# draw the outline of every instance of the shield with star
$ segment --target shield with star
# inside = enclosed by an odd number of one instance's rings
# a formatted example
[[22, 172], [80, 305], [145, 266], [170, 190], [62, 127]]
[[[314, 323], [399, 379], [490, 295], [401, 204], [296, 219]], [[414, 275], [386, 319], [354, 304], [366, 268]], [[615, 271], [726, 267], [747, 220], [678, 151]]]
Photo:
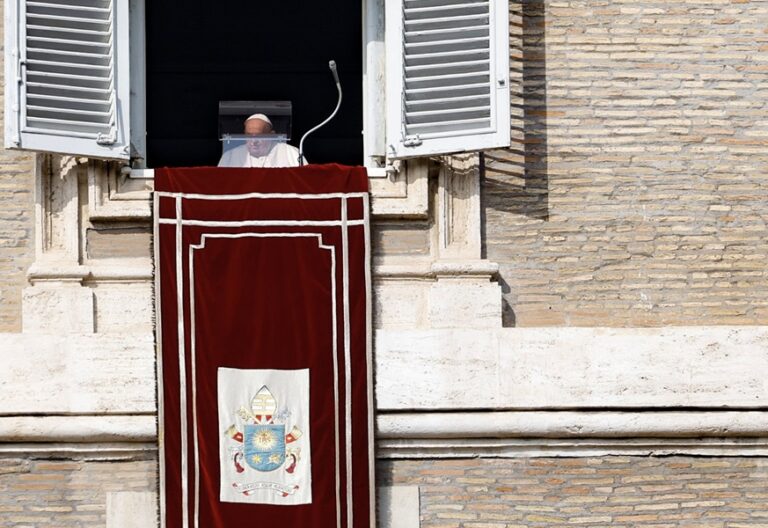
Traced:
[[285, 424], [247, 424], [245, 428], [243, 451], [245, 462], [253, 469], [264, 472], [275, 471], [285, 462]]

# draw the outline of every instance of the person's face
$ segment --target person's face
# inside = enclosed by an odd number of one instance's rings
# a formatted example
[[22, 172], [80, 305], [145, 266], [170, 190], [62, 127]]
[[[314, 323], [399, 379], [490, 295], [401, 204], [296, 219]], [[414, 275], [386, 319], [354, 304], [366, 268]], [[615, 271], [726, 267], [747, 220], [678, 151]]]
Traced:
[[[257, 136], [270, 133], [272, 130], [272, 126], [268, 123], [260, 119], [252, 119], [245, 122], [244, 127], [244, 134], [251, 136]], [[250, 154], [257, 157], [265, 155], [269, 152], [272, 142], [267, 140], [252, 139], [247, 141], [247, 147]]]
[[247, 135], [258, 135], [265, 134], [271, 132], [272, 128], [270, 124], [260, 119], [251, 119], [246, 121], [244, 127], [245, 128], [244, 133]]

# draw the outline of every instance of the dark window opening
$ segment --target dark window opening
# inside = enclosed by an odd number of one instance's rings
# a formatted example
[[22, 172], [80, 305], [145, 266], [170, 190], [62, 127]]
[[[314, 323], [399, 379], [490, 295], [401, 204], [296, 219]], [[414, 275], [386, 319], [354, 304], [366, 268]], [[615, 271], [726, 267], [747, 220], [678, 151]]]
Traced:
[[165, 2], [146, 2], [147, 163], [148, 167], [216, 165], [221, 154], [218, 132], [218, 105], [220, 100], [290, 100], [293, 105], [293, 133], [290, 143], [297, 147], [302, 135], [329, 115], [336, 103], [337, 91], [327, 64], [330, 59], [336, 60], [344, 92], [344, 99], [338, 115], [325, 127], [309, 136], [305, 143], [305, 155], [311, 163], [361, 164], [363, 159], [362, 120], [362, 69], [361, 2], [286, 0], [268, 3], [237, 0], [186, 0]]

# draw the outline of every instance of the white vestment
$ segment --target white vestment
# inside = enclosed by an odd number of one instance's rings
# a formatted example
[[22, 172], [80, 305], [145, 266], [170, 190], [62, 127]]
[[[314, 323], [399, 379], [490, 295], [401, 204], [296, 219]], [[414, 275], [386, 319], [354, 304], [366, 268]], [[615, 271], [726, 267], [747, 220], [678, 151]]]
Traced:
[[[225, 151], [222, 156], [218, 164], [219, 167], [292, 167], [299, 166], [299, 153], [298, 149], [290, 145], [283, 143], [275, 143], [265, 155], [257, 156], [250, 155], [247, 144], [243, 144]], [[306, 158], [304, 162], [306, 165]]]

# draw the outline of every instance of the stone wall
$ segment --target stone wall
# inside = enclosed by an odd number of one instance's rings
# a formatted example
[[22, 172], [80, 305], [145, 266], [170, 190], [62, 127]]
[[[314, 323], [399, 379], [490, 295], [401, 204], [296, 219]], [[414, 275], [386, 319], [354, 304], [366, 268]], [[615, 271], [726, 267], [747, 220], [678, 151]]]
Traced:
[[[423, 528], [509, 528], [535, 526], [695, 526], [700, 527], [755, 528], [768, 526], [768, 459], [739, 457], [709, 458], [675, 456], [658, 458], [644, 457], [542, 458], [428, 460], [380, 460], [377, 467], [378, 484], [419, 486]], [[10, 527], [103, 527], [106, 519], [106, 493], [114, 491], [156, 491], [156, 460], [123, 461], [35, 460], [0, 457], [0, 525]]]
[[487, 257], [500, 263], [505, 297], [506, 326], [641, 326], [735, 324], [765, 324], [768, 320], [768, 208], [768, 33], [768, 3], [746, 0], [629, 1], [596, 2], [531, 0], [512, 4], [512, 57], [513, 105], [513, 149], [487, 153], [484, 192]]
[[657, 458], [635, 457], [601, 457], [597, 458], [472, 459], [433, 461], [386, 461], [378, 465], [378, 479], [384, 485], [415, 485], [420, 487], [422, 528], [511, 528], [535, 526], [546, 527], [564, 526], [661, 527], [693, 526], [700, 527], [756, 528], [768, 526], [768, 458], [704, 458], [682, 457]]
[[15, 332], [21, 329], [21, 290], [27, 284], [25, 272], [34, 259], [33, 233], [34, 207], [33, 201], [34, 179], [32, 156], [6, 150], [0, 150], [0, 332]]
[[[21, 290], [26, 284], [25, 272], [34, 257], [34, 249], [32, 241], [34, 212], [33, 201], [34, 179], [33, 164], [33, 155], [0, 149], [0, 332], [12, 332], [21, 330]], [[0, 108], [4, 103], [4, 71], [2, 67], [3, 59], [0, 55]], [[0, 35], [5, 30], [0, 27]], [[0, 0], [0, 9], [4, 5]]]
[[0, 527], [54, 527], [61, 528], [74, 527], [103, 528], [106, 523], [107, 492], [125, 492], [156, 491], [157, 469], [155, 460], [123, 461], [45, 460], [8, 458], [0, 458]]

